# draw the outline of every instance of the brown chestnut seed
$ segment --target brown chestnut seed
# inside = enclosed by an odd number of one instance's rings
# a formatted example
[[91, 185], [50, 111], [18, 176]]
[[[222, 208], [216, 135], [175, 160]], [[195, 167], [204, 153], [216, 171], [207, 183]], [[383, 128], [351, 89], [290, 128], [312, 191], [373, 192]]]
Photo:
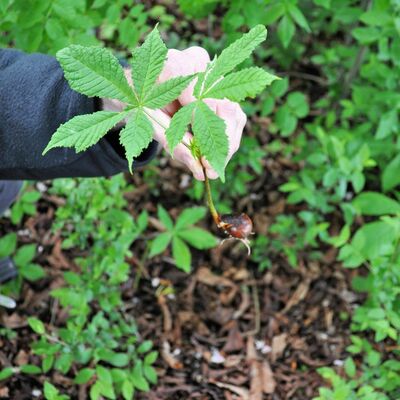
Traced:
[[234, 238], [241, 239], [247, 239], [249, 235], [252, 235], [253, 225], [252, 221], [248, 215], [243, 213], [239, 215], [224, 215], [220, 217], [219, 227], [228, 235]]

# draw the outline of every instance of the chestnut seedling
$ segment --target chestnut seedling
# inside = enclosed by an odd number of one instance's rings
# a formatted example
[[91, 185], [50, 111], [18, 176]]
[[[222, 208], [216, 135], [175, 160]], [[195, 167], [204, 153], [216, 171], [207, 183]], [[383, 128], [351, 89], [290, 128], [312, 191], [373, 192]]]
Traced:
[[224, 232], [228, 237], [223, 240], [221, 244], [225, 241], [231, 239], [239, 240], [246, 246], [249, 256], [251, 252], [250, 243], [248, 237], [253, 234], [253, 224], [251, 218], [247, 214], [243, 213], [237, 215], [233, 214], [229, 214], [221, 216], [217, 211], [213, 202], [211, 189], [205, 168], [203, 167], [203, 171], [205, 178], [205, 186], [208, 206], [211, 214], [218, 228]]

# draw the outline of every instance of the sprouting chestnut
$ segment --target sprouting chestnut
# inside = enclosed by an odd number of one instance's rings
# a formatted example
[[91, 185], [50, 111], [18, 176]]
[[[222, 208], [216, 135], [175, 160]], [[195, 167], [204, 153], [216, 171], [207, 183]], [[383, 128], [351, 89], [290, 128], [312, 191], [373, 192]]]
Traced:
[[250, 234], [252, 234], [253, 226], [252, 221], [248, 215], [243, 213], [239, 215], [234, 215], [230, 214], [221, 216], [220, 219], [219, 226], [224, 232], [231, 237], [239, 239], [247, 239]]
[[243, 213], [239, 215], [228, 215], [218, 216], [218, 227], [224, 231], [229, 237], [228, 239], [235, 239], [239, 240], [246, 246], [248, 250], [249, 256], [251, 252], [248, 236], [252, 234], [253, 226], [252, 221], [248, 215]]
[[216, 224], [228, 237], [221, 242], [221, 245], [225, 240], [234, 239], [239, 240], [247, 247], [249, 256], [251, 252], [248, 236], [252, 234], [253, 225], [252, 221], [248, 215], [244, 213], [237, 215], [232, 215], [232, 214], [220, 216], [215, 207], [212, 198], [211, 190], [206, 170], [199, 157], [200, 164], [201, 163], [205, 179], [205, 185], [208, 205], [211, 214]]

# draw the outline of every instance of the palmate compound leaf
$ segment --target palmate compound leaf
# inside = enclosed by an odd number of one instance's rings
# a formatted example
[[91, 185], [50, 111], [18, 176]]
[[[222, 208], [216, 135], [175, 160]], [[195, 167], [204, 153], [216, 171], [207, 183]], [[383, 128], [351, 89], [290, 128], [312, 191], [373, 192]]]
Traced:
[[189, 84], [193, 79], [195, 75], [191, 75], [187, 76], [182, 76], [170, 79], [157, 85], [152, 88], [145, 98], [143, 102], [146, 107], [153, 109], [158, 109], [164, 107], [171, 102], [176, 99]]
[[192, 126], [195, 137], [196, 143], [200, 149], [202, 155], [208, 160], [211, 165], [219, 175], [221, 180], [224, 182], [224, 171], [228, 150], [228, 139], [226, 133], [226, 123], [220, 118], [203, 102], [200, 101], [196, 103], [196, 107], [194, 119]]
[[269, 73], [263, 69], [258, 67], [250, 67], [237, 72], [231, 73], [219, 81], [206, 92], [203, 95], [204, 98], [212, 98], [221, 99], [225, 98], [237, 102], [241, 101], [248, 97], [254, 98], [258, 94], [263, 91], [265, 87], [273, 82], [274, 80], [279, 79], [278, 77]]
[[193, 110], [194, 110], [196, 103], [190, 103], [178, 110], [174, 115], [169, 126], [166, 131], [166, 135], [167, 139], [168, 147], [172, 155], [175, 148], [181, 141], [186, 131], [188, 126], [192, 119]]
[[141, 154], [142, 150], [148, 147], [153, 137], [153, 127], [142, 109], [138, 108], [132, 111], [134, 112], [132, 116], [120, 133], [120, 143], [124, 146], [129, 166], [130, 173], [132, 173], [132, 165], [133, 159]]
[[161, 38], [157, 28], [154, 28], [152, 32], [147, 37], [142, 46], [135, 49], [132, 54], [131, 67], [132, 65], [132, 78], [136, 93], [139, 100], [142, 103], [145, 98], [154, 85], [163, 68], [167, 53], [167, 49]]
[[84, 151], [89, 147], [97, 143], [107, 132], [128, 115], [128, 111], [119, 113], [106, 111], [101, 111], [91, 114], [76, 116], [64, 124], [61, 125], [53, 135], [50, 141], [42, 154], [46, 154], [50, 149], [58, 147], [75, 147], [77, 152]]
[[71, 45], [57, 52], [57, 59], [60, 63], [64, 71], [64, 74], [72, 89], [90, 97], [97, 96], [96, 97], [117, 99], [123, 102], [133, 104], [137, 104], [133, 91], [126, 79], [122, 68], [118, 61], [109, 50], [98, 47], [86, 47], [78, 45]]
[[257, 25], [248, 32], [225, 49], [221, 53], [217, 58], [210, 71], [205, 78], [204, 87], [205, 91], [209, 89], [213, 83], [217, 81], [222, 76], [230, 72], [249, 57], [256, 47], [266, 39], [267, 33], [265, 26], [261, 25]]

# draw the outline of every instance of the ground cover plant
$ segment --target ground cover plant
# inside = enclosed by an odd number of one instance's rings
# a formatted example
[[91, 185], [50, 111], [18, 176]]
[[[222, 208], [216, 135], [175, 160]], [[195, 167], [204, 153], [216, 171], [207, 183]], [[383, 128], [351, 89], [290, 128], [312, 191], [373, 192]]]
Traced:
[[[195, 181], [174, 161], [162, 154], [146, 169], [110, 179], [62, 180], [27, 185], [20, 199], [0, 221], [0, 254], [13, 254], [21, 277], [1, 287], [0, 293], [17, 301], [17, 309], [1, 308], [0, 395], [6, 398], [108, 398], [187, 399], [391, 399], [400, 398], [399, 328], [400, 205], [399, 188], [399, 6], [396, 1], [309, 0], [238, 0], [113, 2], [86, 0], [39, 2], [0, 1], [0, 45], [55, 54], [61, 50], [65, 60], [76, 50], [100, 44], [127, 60], [156, 24], [167, 46], [182, 49], [190, 45], [201, 45], [221, 60], [223, 49], [260, 23], [268, 28], [268, 38], [240, 66], [242, 71], [262, 67], [279, 78], [256, 97], [242, 103], [249, 119], [239, 152], [225, 168], [225, 182], [209, 181], [218, 215], [245, 213], [253, 219], [252, 255], [239, 243], [228, 241], [219, 246], [220, 231], [214, 227], [204, 205], [205, 183]], [[179, 142], [183, 127], [168, 136], [172, 145]], [[214, 166], [223, 170], [223, 150], [214, 160]], [[133, 98], [130, 113], [134, 116], [142, 106]], [[225, 88], [221, 96], [236, 95]], [[133, 91], [123, 83], [128, 98]], [[240, 72], [222, 73], [226, 77]]]

